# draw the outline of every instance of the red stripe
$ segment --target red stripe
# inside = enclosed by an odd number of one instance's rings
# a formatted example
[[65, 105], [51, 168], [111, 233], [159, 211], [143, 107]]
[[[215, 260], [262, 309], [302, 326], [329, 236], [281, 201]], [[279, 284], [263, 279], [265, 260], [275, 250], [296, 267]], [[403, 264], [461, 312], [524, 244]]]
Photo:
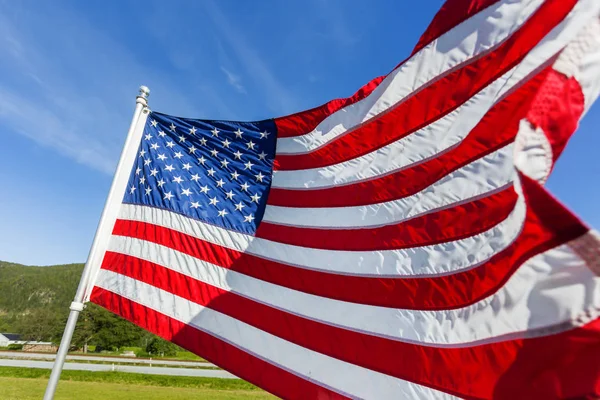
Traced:
[[262, 221], [255, 236], [268, 240], [299, 246], [329, 250], [374, 251], [433, 245], [440, 243], [459, 240], [479, 234], [490, 229], [506, 219], [516, 204], [517, 196], [512, 186], [506, 189], [488, 196], [449, 208], [420, 216], [395, 224], [378, 227], [367, 227], [360, 229], [352, 228], [344, 229], [310, 228], [280, 225]]
[[[557, 395], [592, 393], [600, 370], [597, 360], [600, 355], [600, 320], [581, 328], [550, 336], [532, 339], [520, 339], [463, 348], [438, 348], [406, 343], [368, 335], [310, 320], [254, 301], [231, 292], [220, 289], [171, 270], [136, 258], [107, 252], [103, 268], [128, 276], [229, 316], [298, 345], [347, 362], [389, 375], [464, 397], [490, 398], [504, 392], [508, 397], [525, 390], [543, 398], [553, 398]], [[231, 370], [235, 375], [247, 359], [229, 360]], [[566, 361], [582, 370], [582, 376], [577, 376], [564, 366]], [[183, 345], [200, 342], [195, 338], [184, 337], [177, 343]], [[207, 358], [217, 364], [228, 356], [211, 354]], [[144, 309], [132, 316], [145, 321]], [[204, 357], [205, 345], [193, 350]], [[527, 373], [527, 378], [513, 371]], [[524, 358], [527, 352], [536, 356]], [[271, 376], [267, 383], [277, 379]], [[249, 370], [244, 370], [245, 375], [250, 375]], [[544, 354], [534, 354], [540, 350]], [[305, 394], [305, 398], [314, 398]]]
[[306, 269], [269, 260], [216, 245], [177, 231], [147, 223], [118, 219], [112, 234], [142, 239], [162, 245], [219, 266], [268, 282], [311, 294], [355, 303], [407, 309], [434, 310], [464, 307], [490, 295], [496, 291], [524, 261], [542, 252], [586, 233], [588, 229], [580, 221], [536, 184], [527, 185], [527, 177], [522, 177], [529, 210], [522, 233], [513, 244], [477, 268], [450, 275], [422, 278], [396, 278], [351, 276]]
[[541, 88], [527, 116], [528, 121], [535, 127], [542, 129], [551, 145], [553, 153], [553, 162], [555, 162], [564, 149], [568, 140], [575, 131], [584, 110], [585, 99], [581, 86], [575, 78], [569, 78], [553, 69], [548, 75], [544, 84]]
[[462, 142], [450, 150], [423, 162], [398, 171], [369, 180], [355, 183], [327, 188], [303, 189], [291, 189], [271, 188], [267, 202], [271, 205], [286, 207], [337, 207], [365, 205], [394, 200], [413, 195], [419, 192], [450, 173], [512, 142], [517, 134], [521, 120], [527, 116], [531, 103], [550, 70], [550, 66], [537, 74], [520, 88], [492, 107]]
[[521, 28], [491, 52], [452, 72], [419, 91], [378, 118], [349, 132], [324, 146], [310, 153], [295, 155], [277, 155], [275, 161], [274, 168], [281, 170], [296, 170], [323, 167], [349, 160], [380, 148], [425, 126], [454, 110], [494, 80], [519, 63], [536, 44], [570, 12], [577, 0], [548, 0], [527, 20]]
[[291, 399], [345, 399], [348, 398], [304, 379], [250, 354], [218, 338], [135, 302], [95, 286], [90, 299], [91, 301], [151, 332], [184, 348], [229, 371], [235, 375], [254, 384], [275, 395]]
[[500, 0], [447, 0], [441, 7], [426, 30], [420, 38], [411, 55], [415, 54], [432, 42], [450, 30], [486, 8], [498, 2]]
[[[279, 138], [293, 137], [302, 135], [313, 131], [324, 119], [343, 108], [347, 107], [369, 96], [386, 76], [381, 76], [372, 80], [362, 87], [353, 96], [342, 99], [336, 99], [318, 107], [291, 115], [275, 119]], [[430, 25], [420, 39], [411, 56], [453, 28], [487, 7], [500, 0], [448, 0], [434, 18]], [[405, 59], [394, 70], [407, 61]]]

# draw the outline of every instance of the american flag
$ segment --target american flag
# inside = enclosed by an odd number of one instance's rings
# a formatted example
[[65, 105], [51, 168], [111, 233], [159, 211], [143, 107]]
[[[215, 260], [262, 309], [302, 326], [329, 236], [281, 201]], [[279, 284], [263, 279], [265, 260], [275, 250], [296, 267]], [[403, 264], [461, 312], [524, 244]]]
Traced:
[[448, 0], [436, 16], [409, 57], [386, 76], [372, 80], [351, 97], [286, 117], [248, 123], [181, 118], [150, 111], [140, 121], [126, 174], [120, 187], [123, 202], [114, 208], [113, 232], [105, 238], [90, 300], [281, 397], [303, 399], [512, 398], [543, 399], [600, 396], [600, 239], [542, 187], [578, 122], [600, 92], [600, 1], [588, 0]]

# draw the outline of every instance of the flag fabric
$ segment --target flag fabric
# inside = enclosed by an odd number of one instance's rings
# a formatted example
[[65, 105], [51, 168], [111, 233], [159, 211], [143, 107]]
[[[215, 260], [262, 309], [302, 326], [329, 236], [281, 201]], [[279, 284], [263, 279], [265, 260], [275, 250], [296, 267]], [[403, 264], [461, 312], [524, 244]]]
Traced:
[[600, 396], [600, 238], [542, 187], [580, 119], [600, 92], [600, 1], [588, 0], [450, 0], [443, 5], [409, 57], [386, 76], [372, 80], [351, 97], [285, 117], [256, 122], [213, 121], [175, 117], [151, 111], [144, 117], [122, 188], [122, 202], [114, 211], [114, 228], [104, 247], [88, 299], [281, 397], [302, 399], [515, 398], [572, 398]]

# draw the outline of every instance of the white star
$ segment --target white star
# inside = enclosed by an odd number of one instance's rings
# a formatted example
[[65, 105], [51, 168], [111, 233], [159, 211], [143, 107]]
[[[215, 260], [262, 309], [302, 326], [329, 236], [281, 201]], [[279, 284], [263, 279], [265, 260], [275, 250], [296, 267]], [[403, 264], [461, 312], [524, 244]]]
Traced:
[[150, 165], [151, 161], [151, 159], [145, 159], [144, 161], [144, 165], [146, 166]]
[[198, 150], [194, 147], [196, 146], [191, 145], [193, 146], [189, 147], [189, 153], [191, 154], [195, 154], [195, 151]]
[[193, 174], [191, 180], [194, 181], [198, 181], [200, 178], [201, 177], [197, 174]]
[[151, 139], [153, 137], [152, 135], [148, 133], [148, 134], [145, 135], [145, 140], [147, 140], [147, 141]]
[[225, 159], [224, 158], [221, 162], [221, 164], [223, 168], [227, 168], [227, 167], [230, 162]]
[[255, 150], [254, 149], [255, 143], [251, 141], [250, 141], [246, 144], [248, 148], [249, 149]]
[[133, 194], [136, 189], [136, 187], [132, 185], [130, 188], [130, 194]]
[[170, 172], [174, 170], [175, 168], [174, 169], [173, 165], [167, 165], [165, 168], [166, 170]]
[[173, 198], [173, 193], [172, 195], [171, 191], [168, 192], [164, 194], [164, 199], [169, 200], [171, 200], [172, 196]]
[[183, 157], [183, 154], [180, 152], [176, 152], [174, 155], [174, 157], [179, 159]]
[[226, 193], [226, 198], [229, 199], [234, 199], [232, 198], [236, 195], [233, 193], [234, 192], [230, 190], [230, 191]]
[[184, 180], [181, 177], [177, 176], [176, 175], [173, 179], [173, 182], [180, 183]]
[[215, 205], [220, 201], [216, 198], [218, 197], [214, 197], [212, 199], [211, 197], [209, 204], [210, 202], [210, 206], [211, 205], [217, 206]]
[[156, 143], [153, 143], [151, 146], [151, 147], [153, 150], [157, 150], [159, 147], [160, 146]]
[[150, 194], [152, 190], [151, 187], [147, 187], [145, 190], [145, 194], [148, 195]]
[[233, 153], [236, 159], [241, 159], [242, 154], [243, 155], [239, 150], [237, 151], [234, 153]]
[[235, 171], [231, 173], [231, 176], [233, 180], [237, 180], [237, 179], [240, 175], [241, 174], [237, 173], [237, 171]]
[[200, 207], [200, 203], [198, 202], [191, 202], [191, 207], [194, 208], [198, 208]]
[[252, 213], [251, 215], [250, 213], [250, 215], [244, 217], [244, 222], [247, 222], [252, 223], [255, 218]]
[[214, 175], [216, 171], [214, 169], [210, 168], [211, 169], [207, 170], [208, 175], [210, 176], [214, 176]]
[[178, 137], [180, 142], [185, 142], [186, 140], [185, 136], [182, 135]]
[[243, 133], [238, 127], [238, 130], [234, 132], [237, 138], [241, 138]]
[[193, 127], [189, 129], [191, 135], [195, 135], [196, 131], [196, 129], [197, 128]]
[[141, 171], [141, 168], [138, 167], [135, 172], [137, 176], [138, 175], [139, 175]]
[[202, 155], [199, 159], [198, 157], [198, 162], [202, 164], [203, 165], [205, 164], [206, 160]]
[[167, 147], [171, 148], [175, 146], [175, 143], [174, 143], [170, 141], [171, 142], [167, 142]]
[[224, 186], [225, 182], [221, 179], [217, 181], [216, 182], [217, 187], [221, 187]]
[[248, 161], [248, 162], [243, 165], [245, 165], [245, 169], [251, 169], [254, 164], [252, 162]]
[[267, 155], [265, 152], [260, 152], [262, 153], [258, 154], [259, 159], [261, 160], [265, 160], [265, 159]]
[[207, 194], [210, 189], [209, 189], [207, 185], [206, 185], [202, 187], [201, 187], [200, 191], [203, 193]]
[[230, 142], [226, 139], [222, 142], [222, 144], [225, 148], [229, 148], [229, 145], [232, 143]]
[[260, 172], [256, 175], [255, 176], [256, 180], [260, 182], [263, 182], [263, 178], [266, 177]]
[[172, 122], [169, 129], [174, 132], [175, 132], [176, 128], [176, 127]]
[[236, 210], [241, 211], [242, 211], [242, 209], [246, 206], [240, 201], [239, 203], [235, 205]]
[[152, 119], [151, 124], [154, 128], [155, 127], [157, 126], [157, 121], [153, 120]]
[[220, 131], [215, 127], [212, 131], [211, 129], [212, 136], [217, 137], [218, 137], [218, 135]]
[[260, 198], [261, 197], [257, 194], [256, 194], [252, 196], [251, 197], [252, 202], [258, 203]]
[[165, 135], [167, 134], [163, 131], [159, 131], [158, 135], [161, 137], [167, 136]]
[[159, 154], [158, 157], [159, 160], [164, 161], [167, 157], [163, 154]]
[[161, 178], [157, 183], [158, 186], [161, 187], [165, 184], [165, 181]]
[[185, 170], [188, 170], [192, 168], [191, 164], [188, 163], [184, 163], [182, 168]]
[[215, 149], [214, 149], [210, 151], [213, 156], [216, 157], [218, 155], [218, 151]]
[[146, 152], [145, 149], [142, 149], [139, 154], [139, 157], [143, 157], [144, 156]]
[[155, 167], [154, 170], [153, 168], [150, 172], [150, 175], [153, 176], [157, 175], [158, 171]]
[[226, 210], [224, 209], [218, 212], [218, 216], [223, 217], [228, 214]]
[[269, 138], [268, 137], [270, 134], [270, 132], [264, 131], [266, 132], [262, 132], [260, 133], [260, 137], [261, 139], [265, 138]]
[[205, 138], [200, 138], [200, 140], [199, 140], [201, 145], [204, 145], [202, 146], [206, 145], [207, 141], [207, 139]]
[[190, 190], [186, 188], [186, 190], [185, 188], [182, 192], [182, 195], [190, 196], [192, 194]]
[[247, 191], [248, 190], [250, 186], [246, 183], [241, 184], [240, 186], [243, 191]]
[[139, 181], [140, 181], [141, 184], [144, 184], [146, 180], [147, 179], [143, 176], [142, 176]]

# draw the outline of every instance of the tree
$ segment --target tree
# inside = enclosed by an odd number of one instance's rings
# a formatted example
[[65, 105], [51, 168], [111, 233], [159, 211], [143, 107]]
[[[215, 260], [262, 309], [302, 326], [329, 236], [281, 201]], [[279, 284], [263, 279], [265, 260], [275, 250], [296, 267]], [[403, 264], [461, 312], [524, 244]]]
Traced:
[[95, 333], [91, 339], [89, 344], [94, 344], [102, 347], [106, 349], [118, 349], [125, 346], [137, 346], [146, 332], [142, 329], [126, 320], [94, 304], [88, 304], [89, 313], [89, 317], [93, 322], [93, 330]]
[[177, 352], [180, 348], [176, 345], [163, 339], [158, 337], [155, 337], [149, 341], [144, 350], [149, 354], [163, 357], [166, 356], [176, 356]]
[[96, 305], [89, 303], [80, 314], [73, 335], [71, 342], [71, 347], [77, 349], [83, 349], [83, 353], [87, 353], [87, 349], [90, 342], [94, 337], [96, 333], [94, 315], [96, 311], [95, 309]]
[[60, 324], [60, 319], [57, 313], [42, 309], [43, 308], [37, 308], [32, 310], [18, 320], [16, 325], [18, 331], [24, 340], [29, 341], [49, 341], [54, 337], [57, 329]]

